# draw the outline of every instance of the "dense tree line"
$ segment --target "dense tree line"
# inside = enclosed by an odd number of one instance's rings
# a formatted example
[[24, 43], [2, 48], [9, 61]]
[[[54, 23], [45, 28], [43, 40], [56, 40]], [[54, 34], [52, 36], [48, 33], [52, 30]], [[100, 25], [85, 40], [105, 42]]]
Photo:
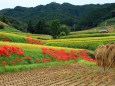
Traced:
[[38, 21], [35, 25], [31, 22], [33, 21], [29, 21], [28, 23], [27, 32], [39, 34], [48, 34], [53, 35], [51, 36], [55, 39], [63, 35], [64, 37], [64, 35], [68, 35], [70, 31], [70, 27], [66, 26], [67, 25], [63, 25], [58, 21], [60, 20], [53, 20], [50, 22], [48, 22], [48, 23], [43, 20]]
[[[45, 34], [43, 33], [50, 34], [48, 33], [52, 34], [49, 31], [49, 27], [51, 24], [52, 20], [56, 20], [56, 19], [62, 24], [60, 25], [65, 25], [69, 27], [70, 28], [74, 31], [75, 30], [79, 30], [88, 29], [96, 26], [101, 23], [107, 19], [114, 17], [115, 17], [115, 3], [105, 4], [102, 5], [98, 4], [95, 5], [93, 4], [78, 6], [77, 6], [67, 3], [59, 4], [54, 2], [46, 5], [41, 5], [34, 7], [29, 8], [23, 7], [18, 6], [13, 9], [5, 9], [0, 11], [0, 15], [1, 14], [5, 15], [0, 17], [0, 21], [1, 20], [6, 22], [16, 28], [23, 31], [27, 31], [29, 23], [33, 25], [34, 32], [31, 33], [40, 33]], [[4, 16], [5, 16], [6, 18], [4, 21]], [[38, 30], [39, 29], [41, 30]]]

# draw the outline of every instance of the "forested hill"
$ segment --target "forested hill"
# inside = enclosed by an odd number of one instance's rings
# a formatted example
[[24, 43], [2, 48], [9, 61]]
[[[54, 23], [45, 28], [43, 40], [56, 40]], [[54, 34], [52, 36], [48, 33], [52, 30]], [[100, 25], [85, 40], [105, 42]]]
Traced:
[[[62, 24], [67, 24], [65, 25], [69, 26], [75, 30], [79, 30], [97, 26], [100, 23], [107, 19], [114, 17], [115, 9], [115, 3], [108, 4], [104, 4], [102, 5], [98, 4], [94, 5], [95, 4], [83, 5], [74, 5], [67, 3], [60, 4], [58, 3], [52, 2], [52, 3], [45, 5], [41, 5], [34, 7], [27, 8], [25, 7], [18, 6], [13, 9], [4, 9], [0, 11], [0, 13], [1, 13], [8, 17], [13, 18], [18, 21], [15, 22], [19, 22], [19, 26], [20, 24], [24, 30], [24, 27], [22, 26], [26, 26], [26, 25], [30, 20], [35, 24], [40, 20], [46, 20], [44, 21], [48, 22], [52, 20], [58, 19]], [[13, 25], [18, 28], [18, 23], [14, 24]]]

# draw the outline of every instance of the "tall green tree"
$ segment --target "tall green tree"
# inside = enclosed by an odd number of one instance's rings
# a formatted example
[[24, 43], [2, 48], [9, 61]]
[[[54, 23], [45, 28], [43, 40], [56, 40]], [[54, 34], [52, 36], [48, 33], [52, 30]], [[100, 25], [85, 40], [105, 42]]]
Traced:
[[34, 33], [34, 29], [33, 26], [32, 21], [29, 21], [28, 24], [27, 28], [27, 32]]
[[46, 24], [44, 20], [41, 20], [36, 24], [35, 29], [35, 33], [40, 34], [44, 34], [46, 29]]
[[52, 37], [55, 39], [59, 37], [61, 31], [60, 27], [61, 25], [59, 21], [57, 20], [53, 20], [51, 23], [50, 29]]

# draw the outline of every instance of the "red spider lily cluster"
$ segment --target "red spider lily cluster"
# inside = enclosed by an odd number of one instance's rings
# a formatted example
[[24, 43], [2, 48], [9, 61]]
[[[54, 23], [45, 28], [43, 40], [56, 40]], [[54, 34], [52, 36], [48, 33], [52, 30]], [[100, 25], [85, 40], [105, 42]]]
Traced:
[[14, 53], [19, 55], [20, 56], [24, 56], [24, 51], [20, 48], [15, 46], [11, 46], [3, 45], [2, 47], [1, 45], [0, 51], [0, 55], [5, 56], [10, 56]]
[[10, 38], [6, 37], [5, 38], [3, 34], [1, 35], [0, 36], [0, 40], [5, 41], [11, 42], [9, 41], [11, 41]]
[[45, 56], [49, 55], [57, 60], [66, 61], [72, 59], [76, 60], [80, 57], [82, 57], [82, 59], [87, 61], [94, 62], [96, 61], [94, 60], [90, 57], [88, 55], [86, 51], [87, 50], [80, 50], [78, 51], [72, 50], [69, 52], [68, 52], [64, 50], [57, 50], [49, 48], [50, 49], [46, 48], [42, 48], [42, 51], [44, 55]]
[[27, 36], [26, 41], [27, 42], [33, 44], [45, 45], [44, 44], [44, 43], [37, 39], [34, 39], [29, 36]]
[[[3, 58], [5, 60], [6, 59], [10, 61], [11, 58], [9, 57], [14, 54], [19, 56], [18, 58], [17, 56], [14, 60], [15, 61], [9, 62], [3, 61], [1, 62], [3, 66], [4, 65], [9, 65], [18, 63], [23, 61], [23, 59], [19, 58], [21, 56], [24, 56], [24, 51], [20, 48], [16, 46], [10, 46], [4, 45], [0, 47], [0, 57], [4, 57]], [[2, 58], [1, 58], [1, 59], [2, 59]]]
[[46, 58], [38, 59], [40, 58], [34, 59], [32, 57], [28, 56], [25, 55], [23, 50], [20, 48], [16, 46], [12, 46], [4, 45], [0, 47], [0, 62], [3, 66], [8, 65], [15, 65], [19, 64], [23, 62], [23, 60], [25, 60], [29, 63], [33, 62], [37, 63], [41, 63], [50, 62], [50, 58]]
[[95, 60], [90, 57], [88, 56], [90, 55], [88, 55], [86, 50], [80, 50], [79, 52], [80, 58], [81, 56], [83, 60], [92, 62], [96, 62], [96, 60]]
[[75, 59], [75, 60], [79, 57], [76, 55], [76, 51], [72, 50], [73, 51], [68, 52], [64, 50], [59, 50], [53, 49], [49, 48], [51, 49], [46, 48], [42, 48], [42, 53], [43, 51], [44, 56], [49, 55], [57, 60], [66, 61], [71, 59]]

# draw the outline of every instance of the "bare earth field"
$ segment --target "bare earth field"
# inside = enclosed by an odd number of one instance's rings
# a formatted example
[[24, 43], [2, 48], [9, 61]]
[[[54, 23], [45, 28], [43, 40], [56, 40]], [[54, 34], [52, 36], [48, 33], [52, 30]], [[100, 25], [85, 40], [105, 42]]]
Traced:
[[0, 86], [115, 86], [115, 72], [114, 70], [110, 70], [106, 72], [101, 73], [97, 72], [97, 67], [95, 67], [87, 66], [79, 64], [72, 64], [63, 66], [50, 67], [44, 68], [31, 70], [27, 71], [18, 72], [14, 73], [1, 74], [0, 77]]

